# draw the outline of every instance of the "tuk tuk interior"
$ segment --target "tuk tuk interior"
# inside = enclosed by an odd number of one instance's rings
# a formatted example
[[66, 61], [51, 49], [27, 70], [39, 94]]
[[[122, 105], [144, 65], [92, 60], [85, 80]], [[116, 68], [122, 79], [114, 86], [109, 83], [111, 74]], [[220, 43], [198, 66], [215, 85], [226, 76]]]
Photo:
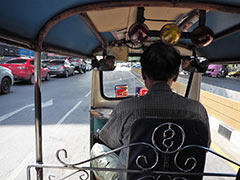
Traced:
[[[54, 0], [49, 2], [44, 0], [17, 2], [19, 1], [0, 1], [0, 42], [3, 43], [28, 49], [35, 51], [35, 80], [34, 84], [35, 92], [36, 159], [36, 164], [28, 166], [28, 179], [31, 179], [31, 168], [36, 168], [37, 174], [37, 179], [43, 179], [43, 168], [49, 168], [70, 169], [76, 172], [83, 171], [88, 175], [87, 170], [96, 170], [119, 171], [130, 172], [132, 169], [110, 169], [87, 167], [82, 167], [83, 164], [92, 160], [92, 159], [73, 164], [69, 164], [63, 161], [59, 154], [63, 152], [67, 158], [67, 152], [64, 150], [58, 150], [56, 155], [61, 165], [49, 165], [42, 162], [41, 97], [41, 52], [48, 52], [76, 57], [83, 57], [95, 59], [96, 56], [114, 55], [117, 61], [125, 62], [138, 61], [144, 48], [157, 41], [161, 40], [176, 47], [181, 53], [188, 63], [187, 69], [190, 73], [187, 89], [174, 85], [175, 91], [189, 98], [199, 100], [200, 92], [201, 76], [207, 69], [207, 64], [234, 64], [240, 62], [240, 52], [238, 46], [240, 38], [240, 2], [234, 0], [230, 0], [187, 1], [183, 0], [179, 1], [174, 0], [170, 1], [129, 1], [125, 0], [121, 1], [106, 1], [102, 0], [94, 1], [90, 0], [78, 1], [75, 0], [63, 1]], [[104, 94], [104, 89], [103, 80], [105, 72], [95, 69], [92, 76], [91, 117], [90, 123], [91, 129], [91, 146], [96, 140], [94, 139], [97, 129], [102, 127], [109, 117], [112, 110], [119, 101], [132, 96], [122, 97], [109, 97]], [[197, 175], [206, 176], [223, 176], [240, 178], [240, 172], [237, 174], [215, 173], [202, 173]], [[142, 169], [136, 172], [139, 173], [150, 170]], [[160, 174], [171, 174], [171, 172], [157, 172]], [[207, 151], [218, 155], [213, 151], [203, 147]], [[121, 150], [117, 149], [109, 152], [105, 155]], [[124, 85], [114, 89], [124, 89]], [[239, 166], [238, 163], [228, 160]], [[178, 174], [181, 175], [186, 174], [183, 172]], [[204, 57], [203, 61], [200, 57]], [[61, 178], [64, 179], [69, 176]]]

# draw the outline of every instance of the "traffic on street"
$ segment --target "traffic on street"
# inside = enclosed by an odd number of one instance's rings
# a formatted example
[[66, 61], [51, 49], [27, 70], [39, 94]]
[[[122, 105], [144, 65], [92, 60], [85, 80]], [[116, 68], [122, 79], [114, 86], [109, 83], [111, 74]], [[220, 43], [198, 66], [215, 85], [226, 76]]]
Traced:
[[[43, 133], [44, 149], [43, 149], [45, 162], [53, 163], [56, 161], [55, 154], [57, 149], [64, 148], [68, 149], [73, 154], [69, 157], [82, 160], [89, 158], [89, 118], [90, 96], [90, 89], [91, 83], [85, 83], [91, 81], [91, 71], [83, 74], [77, 74], [74, 76], [67, 78], [63, 78], [51, 77], [52, 80], [42, 83], [42, 91], [43, 95], [42, 99]], [[35, 141], [34, 136], [34, 107], [33, 92], [34, 86], [24, 82], [17, 82], [12, 88], [10, 94], [0, 96], [0, 105], [1, 109], [0, 116], [0, 159], [1, 163], [0, 167], [1, 171], [0, 175], [0, 179], [11, 180], [26, 179], [26, 166], [34, 162], [35, 150], [34, 145]]]

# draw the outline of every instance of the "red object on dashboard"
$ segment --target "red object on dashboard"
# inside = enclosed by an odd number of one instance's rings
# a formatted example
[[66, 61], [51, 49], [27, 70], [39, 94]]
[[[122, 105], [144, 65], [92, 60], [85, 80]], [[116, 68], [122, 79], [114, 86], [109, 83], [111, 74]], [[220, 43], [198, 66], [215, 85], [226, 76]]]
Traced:
[[115, 87], [116, 97], [124, 97], [128, 96], [128, 86], [124, 84], [125, 85], [116, 85]]

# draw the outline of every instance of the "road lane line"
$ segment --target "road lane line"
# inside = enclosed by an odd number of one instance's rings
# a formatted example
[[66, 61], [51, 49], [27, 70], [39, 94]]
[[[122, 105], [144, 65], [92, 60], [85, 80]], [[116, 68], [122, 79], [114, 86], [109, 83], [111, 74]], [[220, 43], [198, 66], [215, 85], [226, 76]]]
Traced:
[[0, 122], [5, 120], [9, 118], [15, 114], [29, 107], [35, 106], [33, 105], [35, 104], [30, 104], [28, 105], [27, 105], [14, 111], [10, 113], [8, 113], [2, 116], [0, 116]]
[[133, 73], [131, 72], [130, 72], [139, 82], [145, 86], [145, 85], [142, 79], [141, 79]]
[[90, 95], [91, 91], [90, 91], [84, 96], [87, 97]]
[[[53, 99], [50, 99], [50, 100], [42, 103], [42, 108], [49, 107], [47, 106], [52, 106], [53, 104]], [[35, 110], [35, 108], [32, 108], [32, 110]]]
[[27, 166], [28, 166], [31, 159], [34, 158], [34, 153], [32, 152], [30, 152], [24, 160], [23, 159], [19, 166], [16, 166], [18, 167], [14, 169], [10, 175], [11, 176], [8, 176], [7, 180], [16, 180], [18, 175], [19, 175], [24, 168], [25, 170]]
[[[217, 146], [213, 143], [211, 143], [211, 148], [215, 150], [217, 153], [229, 159], [232, 159], [227, 155]], [[228, 161], [225, 161], [229, 163], [228, 164], [237, 172], [239, 168], [238, 166]]]
[[82, 103], [82, 101], [80, 101], [69, 111], [57, 122], [56, 126], [57, 126], [61, 125], [68, 116]]

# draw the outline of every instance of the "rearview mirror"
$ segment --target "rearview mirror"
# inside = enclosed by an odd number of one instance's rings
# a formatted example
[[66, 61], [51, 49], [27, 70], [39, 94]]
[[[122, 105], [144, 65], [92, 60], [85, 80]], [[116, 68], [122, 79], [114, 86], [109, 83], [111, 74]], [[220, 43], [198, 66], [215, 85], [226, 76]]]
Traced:
[[95, 59], [93, 64], [95, 65], [93, 66], [98, 68], [98, 70], [103, 71], [113, 71], [116, 67], [116, 61], [114, 56], [107, 56], [107, 57], [102, 59], [99, 61], [98, 61]]
[[208, 64], [209, 64], [207, 59], [203, 57], [186, 56], [184, 56], [182, 60], [182, 69], [189, 72], [198, 72], [203, 73], [207, 70], [208, 66]]

